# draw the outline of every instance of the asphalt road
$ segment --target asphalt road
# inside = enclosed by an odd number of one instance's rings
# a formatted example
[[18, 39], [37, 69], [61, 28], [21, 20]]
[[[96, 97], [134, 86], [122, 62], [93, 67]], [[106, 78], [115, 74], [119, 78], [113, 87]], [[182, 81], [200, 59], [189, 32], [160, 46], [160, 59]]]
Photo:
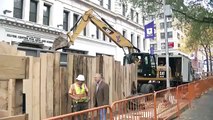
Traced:
[[213, 120], [213, 90], [209, 90], [209, 91], [199, 98], [193, 101], [192, 104], [191, 108], [188, 109], [181, 114], [180, 117], [175, 119], [176, 120]]

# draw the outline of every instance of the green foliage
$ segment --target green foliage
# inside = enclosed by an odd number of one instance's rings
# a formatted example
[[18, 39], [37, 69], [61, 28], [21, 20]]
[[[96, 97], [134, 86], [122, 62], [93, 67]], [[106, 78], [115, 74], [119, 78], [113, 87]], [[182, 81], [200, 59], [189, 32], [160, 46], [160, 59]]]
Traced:
[[[198, 0], [194, 2], [189, 2], [191, 3], [186, 6], [184, 3], [184, 0], [166, 0], [166, 4], [171, 5], [173, 12], [174, 16], [179, 19], [179, 21], [188, 23], [192, 21], [202, 22], [205, 23], [204, 18], [210, 18], [213, 17], [213, 13], [209, 8], [204, 8], [203, 5], [197, 3]], [[140, 7], [144, 13], [150, 15], [154, 13], [156, 13], [158, 14], [160, 9], [162, 9], [162, 3], [159, 2], [163, 0], [126, 0], [124, 1], [132, 2], [135, 7]], [[213, 18], [212, 19], [212, 21], [208, 22], [212, 24], [213, 24], [213, 19]]]

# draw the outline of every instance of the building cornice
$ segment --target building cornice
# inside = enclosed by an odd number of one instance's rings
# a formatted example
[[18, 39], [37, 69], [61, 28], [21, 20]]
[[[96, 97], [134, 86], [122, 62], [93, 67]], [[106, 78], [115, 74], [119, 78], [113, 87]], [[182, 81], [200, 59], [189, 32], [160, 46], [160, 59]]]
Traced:
[[0, 24], [2, 24], [12, 26], [26, 29], [30, 30], [34, 30], [35, 31], [47, 33], [55, 35], [59, 35], [61, 30], [57, 29], [47, 26], [41, 25], [31, 22], [25, 21], [21, 19], [12, 18], [7, 16], [0, 15]]

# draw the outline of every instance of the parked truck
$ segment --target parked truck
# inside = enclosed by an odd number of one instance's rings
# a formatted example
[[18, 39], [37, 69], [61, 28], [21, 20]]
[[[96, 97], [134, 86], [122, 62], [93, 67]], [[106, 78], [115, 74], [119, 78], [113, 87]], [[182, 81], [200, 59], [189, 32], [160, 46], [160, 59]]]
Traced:
[[[184, 53], [180, 51], [173, 51], [169, 52], [169, 69], [171, 70], [170, 77], [170, 86], [173, 87], [178, 85], [187, 83], [192, 81], [193, 79], [193, 71], [191, 63], [191, 59]], [[159, 66], [167, 64], [166, 63], [166, 54], [164, 53], [157, 53], [156, 56], [157, 62]]]

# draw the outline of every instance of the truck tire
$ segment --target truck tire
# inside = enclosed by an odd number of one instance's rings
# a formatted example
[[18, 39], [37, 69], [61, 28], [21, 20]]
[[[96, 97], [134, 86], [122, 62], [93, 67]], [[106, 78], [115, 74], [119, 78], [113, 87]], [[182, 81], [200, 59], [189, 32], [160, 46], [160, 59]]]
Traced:
[[146, 86], [149, 84], [142, 84], [144, 85], [140, 86], [140, 93], [145, 94], [146, 94]]
[[147, 84], [146, 87], [146, 92], [149, 93], [153, 93], [155, 91], [154, 87], [155, 86], [151, 84]]

